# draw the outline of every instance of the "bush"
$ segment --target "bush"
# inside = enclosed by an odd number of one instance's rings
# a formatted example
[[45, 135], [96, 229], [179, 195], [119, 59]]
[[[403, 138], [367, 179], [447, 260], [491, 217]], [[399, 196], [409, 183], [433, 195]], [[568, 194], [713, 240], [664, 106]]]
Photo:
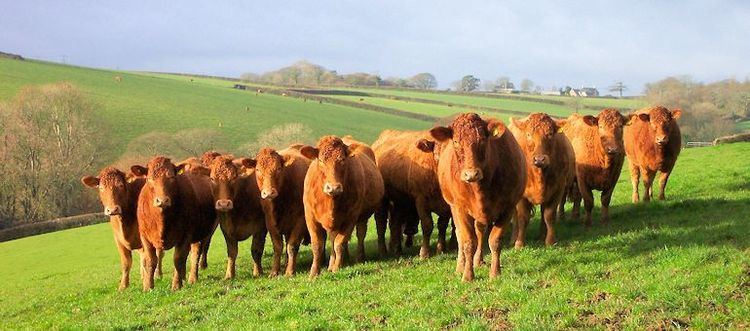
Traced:
[[243, 145], [238, 151], [238, 155], [245, 155], [254, 156], [261, 148], [270, 147], [278, 150], [283, 149], [294, 143], [305, 143], [309, 144], [314, 143], [314, 138], [312, 134], [312, 130], [308, 127], [300, 123], [288, 123], [273, 127], [270, 129], [259, 133], [256, 140]]
[[101, 134], [105, 129], [95, 115], [97, 106], [88, 100], [79, 89], [66, 82], [48, 85], [25, 87], [11, 100], [0, 105], [2, 145], [0, 145], [0, 171], [3, 179], [0, 183], [0, 226], [7, 226], [13, 223], [31, 222], [72, 215], [92, 209], [95, 204], [93, 196], [84, 193], [78, 180], [84, 174], [92, 171], [96, 154], [108, 147]]

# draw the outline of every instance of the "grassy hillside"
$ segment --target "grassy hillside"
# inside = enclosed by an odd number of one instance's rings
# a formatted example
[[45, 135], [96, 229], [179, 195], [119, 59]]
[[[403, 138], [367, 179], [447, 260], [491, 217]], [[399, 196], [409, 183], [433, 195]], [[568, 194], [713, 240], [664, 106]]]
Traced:
[[[120, 328], [187, 327], [232, 329], [253, 327], [320, 329], [408, 328], [515, 328], [528, 329], [593, 328], [637, 329], [654, 328], [739, 329], [750, 327], [750, 177], [750, 143], [684, 150], [671, 177], [667, 202], [631, 205], [628, 170], [621, 175], [613, 200], [611, 225], [585, 230], [581, 224], [565, 221], [559, 224], [559, 244], [545, 249], [536, 238], [538, 217], [530, 227], [529, 246], [522, 250], [505, 249], [502, 254], [503, 271], [498, 281], [489, 281], [486, 266], [479, 269], [476, 282], [464, 285], [453, 272], [455, 252], [420, 262], [415, 248], [408, 251], [409, 257], [374, 261], [375, 231], [368, 232], [369, 262], [346, 267], [338, 274], [323, 273], [318, 280], [307, 280], [306, 273], [311, 261], [309, 246], [301, 249], [298, 275], [290, 279], [251, 278], [248, 243], [241, 244], [237, 281], [223, 281], [225, 243], [217, 232], [210, 255], [210, 268], [202, 274], [200, 282], [175, 293], [168, 290], [170, 275], [157, 282], [153, 293], [141, 293], [137, 267], [133, 268], [133, 287], [119, 294], [116, 289], [119, 278], [119, 262], [108, 225], [104, 224], [0, 243], [0, 317], [4, 329], [35, 328]], [[269, 267], [271, 250], [267, 247], [263, 266]], [[165, 271], [172, 266], [168, 255], [165, 259]]]
[[[354, 108], [328, 104], [321, 104], [267, 94], [256, 95], [250, 92], [231, 89], [225, 85], [190, 82], [188, 78], [175, 79], [68, 66], [41, 62], [0, 59], [0, 101], [10, 98], [25, 85], [68, 81], [82, 89], [99, 105], [100, 115], [112, 129], [106, 136], [119, 144], [102, 156], [102, 163], [115, 159], [123, 152], [127, 142], [143, 134], [154, 131], [172, 132], [193, 128], [211, 128], [224, 134], [235, 148], [255, 139], [258, 133], [275, 125], [292, 122], [302, 123], [310, 127], [314, 135], [354, 133], [356, 137], [368, 141], [375, 139], [383, 128], [417, 129], [428, 128], [430, 123]], [[122, 82], [115, 82], [114, 75], [122, 76]]]

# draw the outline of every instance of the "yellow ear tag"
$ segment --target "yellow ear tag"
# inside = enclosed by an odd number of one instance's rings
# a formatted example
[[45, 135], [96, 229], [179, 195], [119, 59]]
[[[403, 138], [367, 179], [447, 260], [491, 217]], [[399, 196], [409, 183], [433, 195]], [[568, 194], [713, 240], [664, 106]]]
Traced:
[[181, 169], [178, 171], [178, 175], [182, 175], [184, 173], [184, 169], [185, 168]]
[[557, 132], [559, 133], [563, 133], [564, 131], [562, 127], [559, 127]]
[[132, 183], [134, 182], [136, 178], [134, 177], [130, 177], [127, 179], [127, 183]]
[[499, 131], [496, 127], [493, 131], [493, 136], [497, 137], [499, 135]]

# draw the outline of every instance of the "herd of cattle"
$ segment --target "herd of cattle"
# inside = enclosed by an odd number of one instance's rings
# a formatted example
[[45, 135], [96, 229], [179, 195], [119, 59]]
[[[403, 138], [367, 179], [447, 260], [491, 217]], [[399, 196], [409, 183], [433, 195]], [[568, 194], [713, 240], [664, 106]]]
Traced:
[[[400, 254], [404, 235], [409, 246], [419, 224], [423, 233], [419, 257], [429, 257], [434, 212], [438, 217], [438, 253], [447, 250], [446, 231], [452, 219], [454, 241], [458, 249], [456, 268], [466, 282], [474, 279], [474, 268], [483, 263], [483, 240], [489, 240], [491, 277], [499, 276], [501, 240], [513, 219], [512, 241], [517, 248], [524, 245], [527, 224], [534, 206], [540, 204], [543, 236], [547, 245], [555, 244], [554, 221], [563, 215], [566, 198], [573, 201], [573, 219], [579, 218], [580, 201], [584, 200], [585, 226], [590, 226], [594, 190], [601, 191], [601, 222], [609, 221], [608, 206], [624, 160], [628, 156], [633, 187], [633, 203], [639, 200], [638, 186], [642, 175], [646, 202], [653, 196], [651, 188], [657, 172], [661, 172], [659, 199], [664, 199], [665, 186], [680, 151], [679, 110], [653, 106], [625, 116], [613, 109], [605, 109], [596, 116], [574, 114], [566, 119], [555, 119], [540, 112], [523, 119], [510, 119], [509, 126], [498, 120], [469, 113], [458, 115], [449, 126], [437, 126], [428, 131], [384, 131], [371, 147], [350, 137], [323, 136], [315, 147], [298, 144], [279, 151], [264, 147], [254, 158], [237, 158], [212, 152], [176, 163], [159, 155], [145, 166], [133, 165], [128, 174], [110, 166], [95, 176], [81, 178], [84, 185], [98, 189], [105, 214], [109, 216], [122, 265], [121, 289], [128, 287], [133, 250], [140, 251], [143, 290], [153, 289], [155, 275], [160, 276], [163, 251], [174, 248], [173, 290], [181, 288], [186, 274], [187, 257], [191, 256], [190, 284], [197, 280], [199, 268], [206, 268], [210, 240], [218, 224], [226, 240], [228, 259], [225, 278], [234, 278], [238, 242], [252, 238], [253, 276], [263, 274], [261, 262], [267, 233], [274, 245], [270, 276], [278, 276], [286, 244], [286, 276], [293, 275], [300, 244], [311, 244], [313, 259], [309, 277], [317, 277], [325, 257], [326, 240], [331, 242], [328, 271], [336, 272], [349, 257], [348, 242], [355, 229], [358, 238], [356, 259], [363, 260], [368, 218], [375, 215], [379, 254]], [[384, 239], [387, 227], [391, 231], [388, 245]]]

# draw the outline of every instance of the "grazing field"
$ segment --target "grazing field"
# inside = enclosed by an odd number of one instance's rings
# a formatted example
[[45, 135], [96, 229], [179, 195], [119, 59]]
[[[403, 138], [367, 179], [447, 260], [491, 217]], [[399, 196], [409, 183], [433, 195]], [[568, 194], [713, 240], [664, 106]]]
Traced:
[[[317, 280], [308, 280], [306, 273], [311, 261], [309, 246], [301, 249], [297, 275], [292, 278], [251, 278], [248, 243], [241, 244], [237, 280], [224, 282], [224, 241], [218, 231], [210, 251], [209, 268], [201, 274], [200, 282], [173, 293], [168, 288], [171, 275], [171, 252], [164, 260], [168, 273], [150, 294], [140, 292], [138, 268], [134, 267], [131, 288], [118, 293], [119, 263], [108, 224], [103, 224], [0, 243], [0, 317], [2, 329], [41, 328], [217, 328], [230, 329], [263, 326], [273, 329], [454, 328], [502, 328], [541, 329], [588, 328], [640, 329], [653, 328], [746, 329], [750, 324], [750, 143], [737, 144], [684, 150], [673, 173], [665, 202], [631, 205], [628, 172], [624, 170], [613, 198], [610, 225], [587, 228], [568, 220], [558, 223], [558, 245], [546, 249], [537, 237], [538, 212], [530, 228], [528, 247], [521, 250], [505, 249], [502, 254], [503, 272], [497, 281], [488, 280], [486, 266], [479, 269], [476, 282], [465, 284], [453, 273], [455, 252], [421, 261], [415, 257], [419, 248], [411, 248], [403, 258], [375, 259], [375, 231], [369, 231], [367, 247], [370, 258], [366, 263], [346, 267], [336, 274], [324, 272]], [[269, 268], [271, 249], [265, 248], [264, 267]]]
[[536, 94], [524, 94], [523, 97], [527, 97], [568, 103], [575, 101], [580, 101], [582, 105], [594, 107], [599, 107], [603, 108], [610, 107], [621, 108], [638, 109], [648, 106], [647, 102], [641, 99], [633, 98], [624, 98], [620, 99], [612, 98], [577, 98], [566, 96], [534, 95]]
[[[0, 58], [0, 101], [10, 99], [25, 85], [68, 81], [82, 89], [99, 105], [100, 115], [111, 130], [107, 136], [116, 143], [101, 159], [102, 163], [110, 162], [120, 156], [130, 140], [149, 132], [160, 131], [169, 133], [192, 128], [209, 128], [222, 133], [234, 146], [227, 146], [232, 149], [253, 141], [258, 133], [275, 125], [293, 122], [302, 123], [310, 128], [314, 136], [326, 134], [354, 134], [357, 138], [367, 141], [373, 141], [383, 128], [418, 129], [428, 128], [431, 123], [344, 106], [310, 102], [268, 94], [256, 95], [248, 91], [235, 90], [219, 84], [208, 84], [213, 80], [205, 79], [198, 83], [191, 83], [187, 77], [166, 78], [69, 66], [33, 61], [19, 61]], [[123, 77], [121, 83], [114, 80], [116, 75]]]

